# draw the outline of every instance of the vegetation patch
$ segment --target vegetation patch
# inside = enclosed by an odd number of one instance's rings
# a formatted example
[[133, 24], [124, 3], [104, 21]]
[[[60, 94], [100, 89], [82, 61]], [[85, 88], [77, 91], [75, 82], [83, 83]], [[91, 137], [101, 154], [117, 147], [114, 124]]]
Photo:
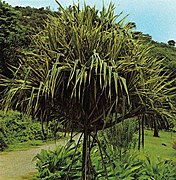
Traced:
[[[162, 45], [154, 49], [155, 43], [142, 34], [134, 31], [135, 23], [126, 23], [125, 18], [121, 18], [121, 13], [114, 15], [115, 7], [111, 2], [107, 9], [104, 5], [100, 11], [95, 6], [91, 7], [85, 4], [81, 6], [76, 4], [65, 8], [56, 0], [59, 6], [58, 12], [40, 16], [34, 16], [30, 13], [26, 14], [26, 10], [31, 11], [31, 8], [21, 9], [16, 10], [0, 0], [1, 16], [0, 35], [1, 58], [0, 77], [0, 100], [1, 106], [5, 111], [14, 109], [29, 115], [19, 114], [2, 115], [0, 122], [0, 141], [2, 150], [13, 144], [31, 142], [49, 137], [57, 137], [59, 130], [70, 132], [76, 131], [81, 134], [83, 140], [79, 140], [77, 144], [71, 142], [65, 147], [58, 148], [54, 151], [44, 152], [38, 158], [39, 178], [50, 179], [101, 179], [143, 179], [175, 179], [173, 172], [173, 160], [152, 161], [147, 155], [144, 161], [128, 150], [135, 144], [134, 131], [139, 130], [138, 149], [140, 149], [140, 141], [144, 146], [144, 125], [154, 128], [154, 136], [159, 137], [158, 130], [163, 129], [172, 130], [175, 123], [176, 102], [175, 65], [174, 61], [175, 51], [175, 42], [170, 41], [168, 46]], [[137, 118], [138, 127], [127, 129], [125, 122], [129, 119]], [[156, 138], [155, 146], [165, 150], [171, 145], [164, 139], [159, 143]], [[30, 116], [40, 120], [42, 126], [35, 120], [31, 120]], [[168, 58], [166, 52], [170, 52]], [[101, 131], [107, 134], [101, 135]]]
[[[105, 145], [102, 152], [95, 146], [92, 150], [91, 156], [93, 165], [91, 169], [91, 175], [88, 179], [95, 180], [103, 180], [108, 179], [112, 180], [117, 179], [138, 179], [142, 180], [147, 179], [175, 179], [176, 177], [175, 173], [176, 169], [175, 162], [171, 160], [156, 160], [158, 161], [153, 160], [148, 156], [146, 155], [145, 159], [138, 158], [138, 153], [128, 153], [124, 154], [119, 160], [119, 153], [117, 149], [116, 150], [106, 144]], [[42, 179], [49, 180], [56, 179], [60, 180], [67, 179], [72, 179], [74, 180], [81, 179], [81, 162], [82, 164], [81, 152], [82, 144], [77, 145], [73, 141], [68, 143], [65, 147], [59, 145], [54, 151], [48, 150], [43, 150], [33, 159], [37, 161], [36, 165], [38, 172], [33, 179]], [[104, 161], [100, 160], [103, 155]]]
[[[25, 149], [34, 146], [40, 145], [44, 143], [44, 136], [43, 136], [41, 123], [36, 120], [38, 119], [33, 120], [32, 118], [17, 111], [9, 111], [5, 113], [4, 111], [0, 111], [0, 150], [2, 151], [8, 148], [8, 150]], [[57, 128], [57, 127], [54, 121], [49, 122], [48, 130], [47, 128], [48, 134], [47, 139], [50, 140], [59, 139], [62, 135], [62, 133], [57, 133], [59, 132], [54, 131], [54, 127]]]
[[13, 146], [12, 145], [16, 146], [17, 143], [27, 142], [31, 142], [35, 140], [42, 140], [43, 137], [41, 128], [41, 124], [35, 120], [33, 120], [29, 117], [19, 112], [15, 111], [8, 111], [6, 114], [4, 111], [0, 111], [0, 147], [1, 151], [8, 147], [9, 145]]

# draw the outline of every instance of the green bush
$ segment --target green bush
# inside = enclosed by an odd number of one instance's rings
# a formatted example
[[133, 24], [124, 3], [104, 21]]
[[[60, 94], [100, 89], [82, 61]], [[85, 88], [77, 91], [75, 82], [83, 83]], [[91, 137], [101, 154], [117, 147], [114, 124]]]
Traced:
[[0, 151], [2, 151], [8, 147], [8, 146], [4, 139], [4, 134], [0, 129]]
[[127, 119], [122, 122], [114, 126], [103, 131], [101, 134], [103, 141], [105, 141], [106, 145], [107, 144], [113, 145], [112, 146], [116, 153], [118, 152], [118, 154], [117, 155], [121, 157], [124, 153], [130, 149], [135, 148], [137, 143], [137, 139], [135, 135], [135, 134], [138, 130], [138, 124], [136, 120], [134, 119]]
[[142, 174], [140, 178], [140, 180], [171, 180], [175, 180], [176, 178], [176, 163], [174, 161], [170, 160], [158, 160], [157, 162], [153, 161], [152, 162], [148, 156], [146, 156], [146, 162], [145, 160], [142, 166]]
[[[40, 154], [39, 154], [33, 159], [37, 161], [36, 165], [38, 172], [35, 178], [38, 179], [52, 180], [57, 179], [57, 180], [70, 179], [74, 180], [80, 179], [81, 175], [81, 152], [80, 147], [76, 147], [78, 146], [72, 141], [70, 141], [65, 147], [63, 146], [58, 146], [54, 151], [48, 150], [41, 150]], [[75, 148], [79, 148], [77, 152], [75, 152]]]
[[41, 140], [43, 136], [42, 137], [42, 133], [41, 124], [38, 122], [33, 120], [29, 117], [19, 112], [15, 111], [8, 111], [6, 114], [4, 111], [0, 111], [0, 147], [1, 151], [8, 147], [8, 145], [16, 143], [24, 142], [34, 140]]

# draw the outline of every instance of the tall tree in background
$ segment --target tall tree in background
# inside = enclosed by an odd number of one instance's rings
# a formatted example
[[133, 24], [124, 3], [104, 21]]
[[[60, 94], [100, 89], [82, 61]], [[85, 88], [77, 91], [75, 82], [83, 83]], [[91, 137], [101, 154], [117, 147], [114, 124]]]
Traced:
[[[32, 52], [24, 52], [21, 58], [19, 67], [17, 67], [12, 79], [2, 76], [0, 80], [0, 85], [7, 87], [2, 102], [5, 110], [12, 108], [20, 110], [26, 113], [38, 116], [44, 121], [48, 121], [53, 118], [61, 122], [66, 130], [75, 129], [83, 134], [82, 169], [82, 179], [90, 179], [91, 173], [91, 159], [90, 155], [91, 147], [91, 138], [95, 139], [99, 143], [97, 132], [100, 130], [111, 127], [124, 120], [131, 117], [155, 113], [167, 118], [172, 116], [172, 107], [173, 89], [169, 88], [170, 83], [167, 75], [161, 74], [162, 69], [161, 62], [154, 58], [150, 58], [148, 54], [151, 48], [132, 38], [131, 29], [128, 24], [124, 24], [124, 19], [117, 21], [120, 15], [114, 15], [114, 7], [111, 3], [107, 11], [105, 7], [100, 11], [85, 5], [83, 9], [76, 5], [69, 8], [65, 9], [60, 5], [59, 16], [50, 16], [46, 23], [45, 27], [32, 38], [35, 48]], [[112, 113], [116, 118], [111, 119]], [[102, 146], [98, 143], [100, 151]]]

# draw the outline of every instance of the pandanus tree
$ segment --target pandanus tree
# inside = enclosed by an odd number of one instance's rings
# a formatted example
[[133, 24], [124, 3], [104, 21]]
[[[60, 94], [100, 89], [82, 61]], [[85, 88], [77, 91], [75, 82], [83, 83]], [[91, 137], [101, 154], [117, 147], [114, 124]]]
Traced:
[[[133, 39], [130, 27], [124, 23], [124, 19], [118, 21], [119, 15], [114, 15], [114, 7], [111, 3], [106, 11], [104, 6], [100, 12], [96, 8], [85, 5], [82, 9], [76, 5], [66, 9], [61, 6], [57, 16], [49, 16], [44, 26], [32, 39], [34, 50], [30, 52], [22, 52], [17, 68], [11, 67], [14, 73], [14, 77], [10, 79], [6, 77], [1, 76], [1, 85], [6, 87], [3, 99], [2, 104], [5, 109], [14, 108], [29, 114], [40, 117], [42, 121], [47, 121], [53, 119], [57, 120], [67, 129], [73, 129], [83, 134], [82, 169], [82, 179], [90, 179], [91, 169], [90, 150], [91, 152], [91, 138], [98, 140], [97, 135], [97, 131], [111, 127], [127, 118], [140, 116], [144, 114], [156, 113], [166, 117], [171, 117], [172, 104], [171, 102], [174, 89], [168, 89], [170, 82], [167, 82], [167, 76], [161, 74], [161, 62], [148, 56], [151, 47], [142, 44], [138, 41]], [[116, 118], [111, 119], [112, 113]]]

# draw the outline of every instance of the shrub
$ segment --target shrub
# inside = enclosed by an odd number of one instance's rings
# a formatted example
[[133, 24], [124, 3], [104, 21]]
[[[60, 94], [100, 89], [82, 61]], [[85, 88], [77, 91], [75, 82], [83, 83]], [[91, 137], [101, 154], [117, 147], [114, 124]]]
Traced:
[[115, 126], [112, 127], [104, 131], [103, 130], [102, 136], [104, 141], [108, 144], [112, 145], [113, 149], [116, 150], [116, 149], [119, 151], [116, 151], [120, 157], [128, 150], [132, 148], [135, 148], [137, 142], [137, 138], [136, 138], [135, 134], [138, 130], [138, 125], [136, 120], [134, 119], [127, 119], [120, 123]]
[[8, 146], [4, 139], [4, 133], [0, 131], [0, 151], [2, 151], [8, 147]]
[[140, 180], [150, 180], [157, 179], [155, 180], [162, 179], [175, 180], [176, 178], [176, 173], [175, 175], [176, 169], [176, 163], [171, 160], [158, 160], [157, 162], [153, 161], [152, 162], [148, 156], [146, 156], [146, 162], [145, 160], [143, 164], [142, 177], [141, 175]]
[[16, 143], [29, 141], [32, 140], [41, 140], [43, 136], [42, 137], [42, 132], [40, 123], [31, 119], [31, 118], [19, 112], [15, 111], [9, 111], [6, 113], [5, 113], [2, 111], [0, 111], [0, 149], [1, 151], [8, 147], [8, 145]]
[[[38, 155], [33, 159], [37, 161], [36, 165], [38, 172], [36, 175], [36, 178], [48, 180], [56, 180], [70, 179], [74, 180], [75, 179], [80, 179], [81, 175], [81, 151], [73, 141], [71, 141], [64, 147], [65, 146], [60, 146], [56, 147], [56, 149], [52, 151], [50, 150], [41, 150], [40, 154], [36, 154]], [[77, 148], [79, 149], [76, 153], [75, 148]]]

